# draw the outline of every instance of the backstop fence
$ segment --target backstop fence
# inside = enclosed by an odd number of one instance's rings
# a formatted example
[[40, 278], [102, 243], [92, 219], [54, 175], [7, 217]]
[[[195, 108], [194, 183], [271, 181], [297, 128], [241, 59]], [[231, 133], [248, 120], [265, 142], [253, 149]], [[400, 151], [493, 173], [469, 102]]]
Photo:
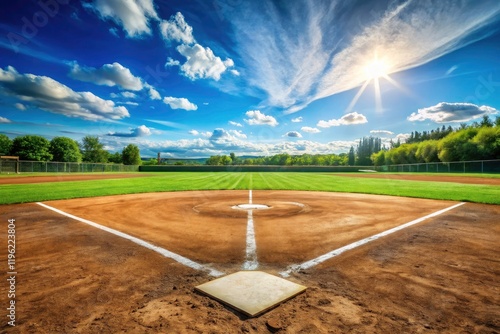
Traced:
[[441, 173], [500, 173], [500, 160], [484, 160], [480, 161], [444, 162], [422, 163], [379, 166], [376, 169], [383, 172], [418, 172]]
[[139, 166], [135, 165], [108, 164], [100, 163], [85, 163], [63, 162], [50, 162], [28, 161], [18, 161], [4, 160], [0, 159], [0, 173], [39, 173], [49, 172], [62, 173], [76, 173], [109, 172], [135, 172], [139, 171]]

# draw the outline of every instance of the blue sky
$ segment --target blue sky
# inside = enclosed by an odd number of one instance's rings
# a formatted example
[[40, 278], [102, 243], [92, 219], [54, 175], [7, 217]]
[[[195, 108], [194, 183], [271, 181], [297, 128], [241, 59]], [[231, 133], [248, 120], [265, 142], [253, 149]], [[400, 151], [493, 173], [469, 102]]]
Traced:
[[62, 135], [80, 141], [85, 135], [97, 135], [110, 152], [120, 151], [131, 142], [138, 145], [143, 156], [155, 157], [159, 151], [163, 157], [205, 157], [216, 154], [265, 155], [287, 152], [291, 154], [347, 152], [363, 136], [379, 136], [386, 142], [405, 138], [412, 131], [421, 131], [473, 122], [486, 114], [492, 119], [500, 115], [500, 6], [499, 0], [329, 1], [295, 0], [291, 1], [237, 0], [190, 1], [162, 0], [32, 0], [4, 5], [0, 14], [0, 132], [12, 138], [28, 134], [42, 135], [48, 139]]

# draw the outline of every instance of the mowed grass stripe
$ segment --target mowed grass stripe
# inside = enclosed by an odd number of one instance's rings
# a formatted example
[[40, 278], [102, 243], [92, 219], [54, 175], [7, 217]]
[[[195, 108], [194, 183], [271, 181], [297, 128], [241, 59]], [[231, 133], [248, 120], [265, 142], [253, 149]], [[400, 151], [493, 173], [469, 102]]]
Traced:
[[51, 200], [152, 192], [198, 190], [250, 189], [261, 190], [299, 190], [345, 192], [400, 196], [461, 201], [494, 204], [500, 204], [500, 187], [496, 186], [423, 181], [416, 181], [385, 179], [374, 179], [339, 176], [317, 173], [267, 173], [187, 172], [162, 173], [145, 178], [138, 178], [63, 182], [9, 185], [0, 185], [0, 204], [35, 202]]

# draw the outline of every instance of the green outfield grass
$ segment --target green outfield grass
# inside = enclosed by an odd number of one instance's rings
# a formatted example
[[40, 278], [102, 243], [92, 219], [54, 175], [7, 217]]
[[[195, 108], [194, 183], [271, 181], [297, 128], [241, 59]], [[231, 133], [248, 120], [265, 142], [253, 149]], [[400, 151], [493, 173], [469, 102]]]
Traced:
[[201, 190], [297, 190], [343, 192], [374, 194], [472, 202], [494, 204], [500, 204], [500, 187], [495, 186], [464, 184], [445, 182], [432, 182], [380, 179], [359, 178], [320, 173], [267, 173], [247, 172], [243, 173], [207, 172], [174, 172], [170, 173], [158, 173], [153, 176], [133, 178], [85, 181], [79, 181], [12, 185], [0, 185], [0, 204], [10, 204], [76, 198], [138, 193], [172, 191]]

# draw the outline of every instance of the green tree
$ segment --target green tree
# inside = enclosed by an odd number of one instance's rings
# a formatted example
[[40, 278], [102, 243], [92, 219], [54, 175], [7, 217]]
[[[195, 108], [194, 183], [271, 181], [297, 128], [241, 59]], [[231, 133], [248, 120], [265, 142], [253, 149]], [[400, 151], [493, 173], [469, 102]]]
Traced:
[[489, 116], [485, 115], [483, 115], [482, 119], [479, 125], [481, 127], [493, 127], [494, 125], [492, 121], [490, 120]]
[[109, 153], [108, 156], [108, 162], [119, 164], [122, 164], [123, 162], [122, 154], [120, 152], [116, 152], [113, 154]]
[[471, 141], [476, 144], [479, 151], [480, 159], [500, 159], [500, 127], [481, 127], [475, 137]]
[[130, 144], [124, 148], [122, 152], [122, 157], [124, 166], [125, 165], [139, 165], [142, 163], [140, 155], [140, 150], [137, 145], [132, 144]]
[[232, 160], [229, 156], [225, 155], [223, 155], [220, 160], [222, 165], [231, 165], [232, 161]]
[[385, 164], [385, 157], [386, 151], [382, 150], [380, 151], [372, 154], [371, 159], [373, 163], [373, 165], [377, 166], [381, 166]]
[[9, 137], [3, 134], [0, 134], [0, 155], [9, 155], [11, 151], [12, 146], [12, 142]]
[[438, 145], [438, 156], [441, 161], [446, 162], [459, 161], [476, 160], [480, 158], [479, 150], [476, 143], [472, 142], [472, 138], [474, 138], [479, 131], [478, 127], [469, 127], [469, 128], [455, 132], [442, 139]]
[[74, 140], [70, 138], [66, 137], [54, 137], [50, 142], [50, 152], [53, 156], [52, 160], [60, 162], [82, 162], [82, 155], [79, 148], [78, 143]]
[[83, 154], [83, 161], [89, 162], [100, 163], [106, 163], [108, 160], [108, 152], [104, 149], [104, 145], [100, 142], [97, 136], [86, 135], [82, 140], [82, 144], [81, 146]]
[[439, 161], [438, 154], [438, 141], [436, 140], [429, 140], [418, 143], [418, 147], [417, 150], [415, 154], [417, 158], [418, 162], [427, 162], [425, 163], [433, 162], [437, 162]]
[[50, 151], [50, 142], [43, 137], [34, 135], [27, 135], [25, 136], [17, 137], [13, 140], [12, 145], [11, 154], [19, 156], [21, 160], [44, 161], [50, 161], [53, 157]]
[[356, 157], [355, 158], [355, 153], [354, 148], [352, 145], [348, 154], [348, 165], [350, 166], [354, 166]]

